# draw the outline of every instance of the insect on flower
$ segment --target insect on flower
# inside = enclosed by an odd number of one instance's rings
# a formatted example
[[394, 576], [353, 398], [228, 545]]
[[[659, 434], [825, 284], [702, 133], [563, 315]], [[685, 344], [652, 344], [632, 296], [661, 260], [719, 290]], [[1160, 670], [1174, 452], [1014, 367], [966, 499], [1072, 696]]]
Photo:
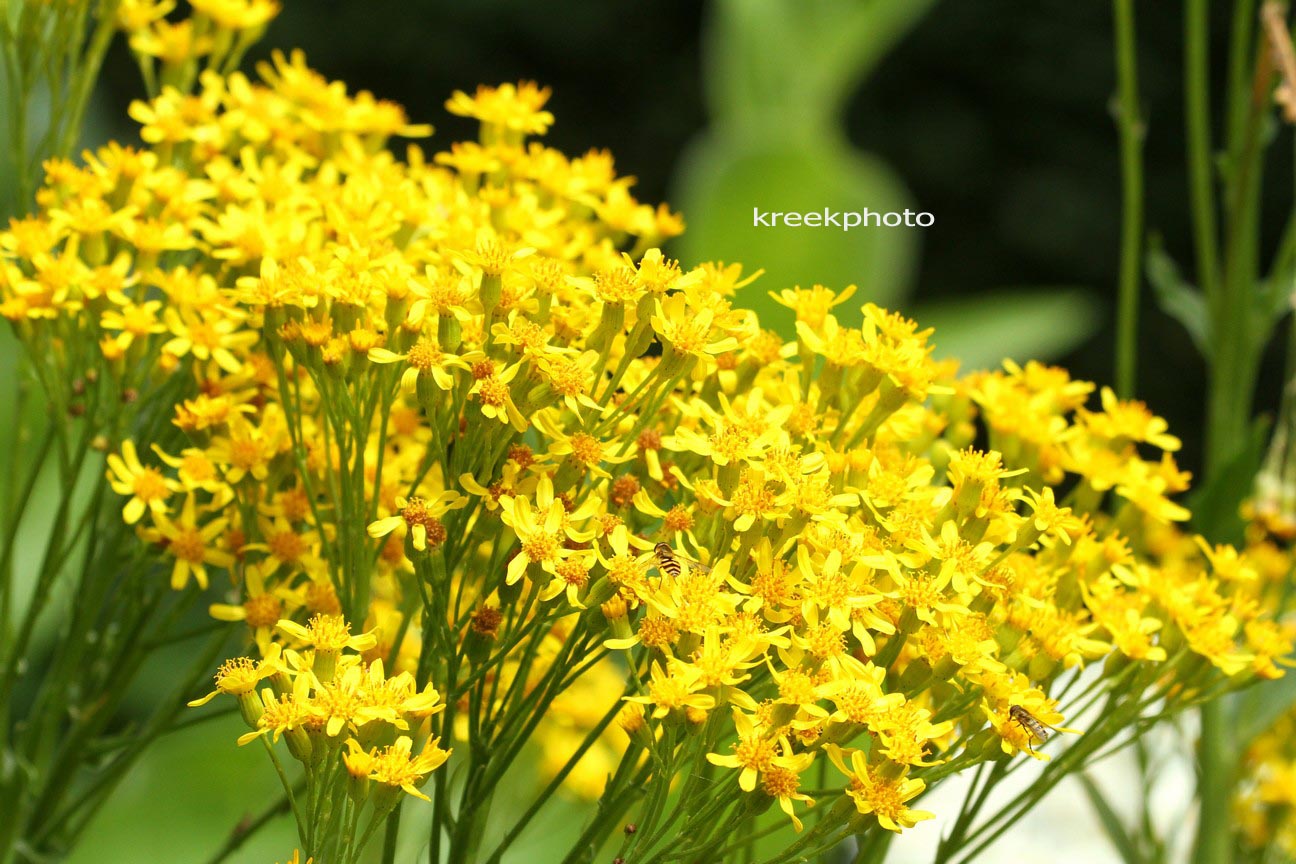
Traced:
[[654, 558], [658, 570], [673, 577], [678, 578], [682, 572], [682, 563], [687, 564], [690, 570], [704, 573], [711, 572], [709, 567], [695, 560], [682, 555], [678, 555], [668, 543], [660, 542], [654, 546]]
[[1008, 713], [1009, 718], [1018, 724], [1030, 734], [1027, 741], [1028, 747], [1033, 754], [1033, 741], [1038, 740], [1041, 744], [1047, 741], [1051, 735], [1051, 728], [1039, 720], [1026, 709], [1020, 706], [1010, 706]]

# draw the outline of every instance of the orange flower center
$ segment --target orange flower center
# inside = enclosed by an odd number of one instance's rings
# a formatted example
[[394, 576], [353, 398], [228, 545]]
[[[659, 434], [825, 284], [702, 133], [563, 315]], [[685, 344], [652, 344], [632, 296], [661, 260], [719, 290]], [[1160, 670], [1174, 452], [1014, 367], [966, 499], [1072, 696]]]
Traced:
[[256, 628], [273, 626], [282, 616], [282, 605], [278, 599], [272, 595], [262, 594], [257, 596], [249, 598], [243, 605], [246, 615], [246, 621], [249, 627]]
[[134, 479], [132, 487], [135, 496], [146, 502], [166, 498], [169, 493], [163, 477], [160, 472], [152, 468], [145, 468], [142, 473], [138, 474]]
[[205, 542], [198, 530], [194, 529], [181, 529], [175, 537], [171, 538], [169, 546], [171, 552], [176, 558], [193, 563], [198, 563], [203, 560], [205, 552]]

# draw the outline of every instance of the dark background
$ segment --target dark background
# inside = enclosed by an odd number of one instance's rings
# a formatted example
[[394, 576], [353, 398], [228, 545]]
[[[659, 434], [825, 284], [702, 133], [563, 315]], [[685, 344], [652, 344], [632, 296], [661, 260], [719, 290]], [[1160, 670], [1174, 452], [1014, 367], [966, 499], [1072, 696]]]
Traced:
[[[852, 142], [890, 162], [923, 208], [937, 215], [937, 227], [925, 233], [915, 298], [966, 297], [1004, 285], [1073, 284], [1086, 286], [1099, 298], [1104, 326], [1079, 349], [1059, 359], [1075, 376], [1103, 383], [1112, 381], [1113, 327], [1120, 224], [1120, 190], [1116, 130], [1109, 105], [1115, 88], [1110, 5], [1102, 3], [945, 0], [890, 53], [851, 101], [845, 120]], [[266, 58], [272, 48], [302, 47], [311, 65], [327, 76], [404, 104], [413, 120], [436, 125], [433, 149], [475, 134], [475, 123], [446, 113], [442, 104], [453, 90], [529, 78], [554, 88], [550, 107], [558, 120], [546, 141], [572, 155], [596, 146], [612, 149], [621, 172], [639, 177], [638, 195], [649, 203], [668, 199], [679, 155], [707, 122], [702, 79], [708, 6], [687, 0], [651, 3], [575, 0], [554, 4], [502, 0], [457, 4], [419, 0], [327, 3], [290, 2], [250, 59]], [[1184, 161], [1181, 71], [1183, 25], [1178, 4], [1138, 4], [1140, 90], [1148, 131], [1145, 150], [1147, 224], [1191, 278], [1192, 253]], [[1182, 464], [1199, 470], [1204, 366], [1183, 329], [1156, 309], [1145, 285], [1141, 314], [1138, 392], [1185, 442]], [[1284, 139], [1271, 149], [1265, 193], [1264, 260], [1268, 260], [1291, 205], [1291, 165]], [[133, 64], [120, 44], [105, 71], [108, 101], [119, 117], [140, 88]], [[1257, 399], [1262, 410], [1274, 410], [1281, 381], [1280, 338], [1269, 351]], [[1222, 90], [1229, 10], [1220, 8], [1211, 49], [1217, 95]], [[1217, 97], [1212, 120], [1223, 116]]]

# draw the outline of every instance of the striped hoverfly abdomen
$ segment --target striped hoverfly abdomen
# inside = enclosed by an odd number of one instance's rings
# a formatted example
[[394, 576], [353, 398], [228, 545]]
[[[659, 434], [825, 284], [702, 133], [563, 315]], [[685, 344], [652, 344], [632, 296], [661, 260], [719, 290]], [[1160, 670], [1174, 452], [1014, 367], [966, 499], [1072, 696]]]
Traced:
[[710, 568], [690, 558], [677, 554], [669, 543], [659, 542], [654, 546], [654, 559], [657, 569], [662, 573], [678, 579], [683, 571], [683, 567], [686, 563], [690, 571], [709, 572]]

